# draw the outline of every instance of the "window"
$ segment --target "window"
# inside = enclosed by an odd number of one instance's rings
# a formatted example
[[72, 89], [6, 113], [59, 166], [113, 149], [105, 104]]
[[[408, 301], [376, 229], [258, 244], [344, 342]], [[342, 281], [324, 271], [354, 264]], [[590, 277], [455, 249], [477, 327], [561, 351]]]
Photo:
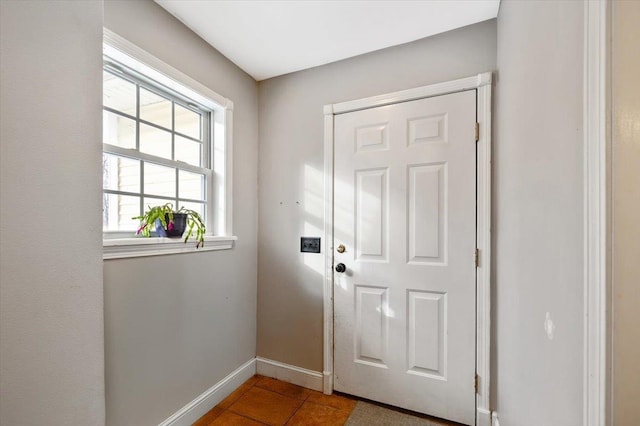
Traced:
[[197, 211], [206, 221], [210, 213], [207, 205], [210, 198], [207, 193], [212, 186], [212, 176], [210, 156], [211, 127], [210, 123], [212, 111], [187, 99], [170, 92], [165, 88], [112, 61], [105, 60], [103, 75], [103, 228], [105, 232], [122, 231], [135, 232], [139, 224], [133, 217], [138, 216], [150, 206], [160, 205], [170, 202], [177, 208], [185, 207]]
[[206, 249], [228, 248], [232, 247], [230, 179], [226, 172], [230, 169], [230, 131], [232, 103], [114, 34], [105, 31], [103, 82], [103, 210], [104, 258], [140, 256], [186, 251], [189, 247], [180, 246], [177, 241], [164, 238], [143, 239], [134, 237], [139, 224], [133, 217], [140, 215], [150, 206], [172, 203], [176, 209], [183, 207], [199, 212], [207, 225]]

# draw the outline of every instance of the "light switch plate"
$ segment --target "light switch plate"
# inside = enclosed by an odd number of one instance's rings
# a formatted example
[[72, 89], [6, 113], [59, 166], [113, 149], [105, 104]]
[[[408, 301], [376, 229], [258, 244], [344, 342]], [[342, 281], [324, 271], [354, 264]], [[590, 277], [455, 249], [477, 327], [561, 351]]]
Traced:
[[321, 238], [317, 237], [301, 237], [300, 251], [308, 253], [321, 253]]

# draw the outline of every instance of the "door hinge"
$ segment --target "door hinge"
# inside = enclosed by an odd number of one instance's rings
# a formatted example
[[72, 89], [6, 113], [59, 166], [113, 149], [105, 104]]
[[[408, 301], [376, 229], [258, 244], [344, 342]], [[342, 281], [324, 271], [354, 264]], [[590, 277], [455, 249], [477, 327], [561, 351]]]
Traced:
[[479, 388], [479, 376], [476, 374], [475, 373], [474, 380], [474, 389], [476, 394], [480, 393], [479, 392], [478, 390]]
[[474, 264], [476, 268], [479, 267], [479, 250], [477, 247], [474, 252]]
[[476, 142], [479, 141], [480, 133], [480, 126], [478, 122], [476, 122], [475, 125], [475, 140]]

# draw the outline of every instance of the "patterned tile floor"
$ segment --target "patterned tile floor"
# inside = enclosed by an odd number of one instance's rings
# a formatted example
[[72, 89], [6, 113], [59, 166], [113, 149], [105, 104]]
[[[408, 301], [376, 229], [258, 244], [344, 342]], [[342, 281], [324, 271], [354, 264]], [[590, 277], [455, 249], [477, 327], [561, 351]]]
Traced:
[[[197, 421], [193, 426], [222, 426], [226, 425], [239, 426], [247, 426], [320, 425], [344, 425], [357, 404], [365, 404], [360, 408], [372, 413], [371, 409], [365, 408], [364, 405], [388, 412], [392, 415], [405, 416], [396, 418], [405, 420], [389, 422], [385, 420], [384, 424], [405, 424], [446, 425], [451, 423], [435, 423], [380, 407], [375, 407], [352, 398], [335, 394], [328, 396], [320, 392], [311, 390], [285, 382], [262, 376], [256, 375], [243, 384], [224, 400]], [[362, 419], [367, 419], [366, 414], [360, 421], [350, 422], [354, 424], [364, 424]], [[372, 424], [370, 420], [363, 420], [368, 424]], [[374, 416], [380, 418], [380, 414]]]
[[266, 377], [256, 375], [247, 381], [224, 400], [196, 422], [193, 426], [226, 425], [242, 426], [263, 425], [281, 426], [286, 425], [341, 425], [345, 423], [356, 404], [356, 400], [336, 395], [327, 396], [321, 393], [288, 383]]

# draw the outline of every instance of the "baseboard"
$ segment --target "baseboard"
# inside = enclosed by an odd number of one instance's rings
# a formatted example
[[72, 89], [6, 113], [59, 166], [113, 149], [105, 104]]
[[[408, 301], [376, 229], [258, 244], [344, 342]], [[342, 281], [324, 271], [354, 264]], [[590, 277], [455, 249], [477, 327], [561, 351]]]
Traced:
[[496, 412], [492, 412], [492, 426], [500, 426], [500, 424], [498, 418], [498, 414]]
[[256, 363], [257, 373], [261, 375], [292, 383], [296, 385], [311, 389], [318, 391], [323, 391], [323, 374], [318, 372], [275, 361], [259, 357], [256, 357]]
[[483, 408], [477, 408], [476, 418], [477, 416], [476, 426], [492, 426], [492, 412]]
[[191, 402], [186, 405], [160, 424], [159, 426], [187, 426], [191, 425], [210, 410], [214, 407], [256, 373], [256, 359], [251, 359], [223, 379], [207, 390]]

